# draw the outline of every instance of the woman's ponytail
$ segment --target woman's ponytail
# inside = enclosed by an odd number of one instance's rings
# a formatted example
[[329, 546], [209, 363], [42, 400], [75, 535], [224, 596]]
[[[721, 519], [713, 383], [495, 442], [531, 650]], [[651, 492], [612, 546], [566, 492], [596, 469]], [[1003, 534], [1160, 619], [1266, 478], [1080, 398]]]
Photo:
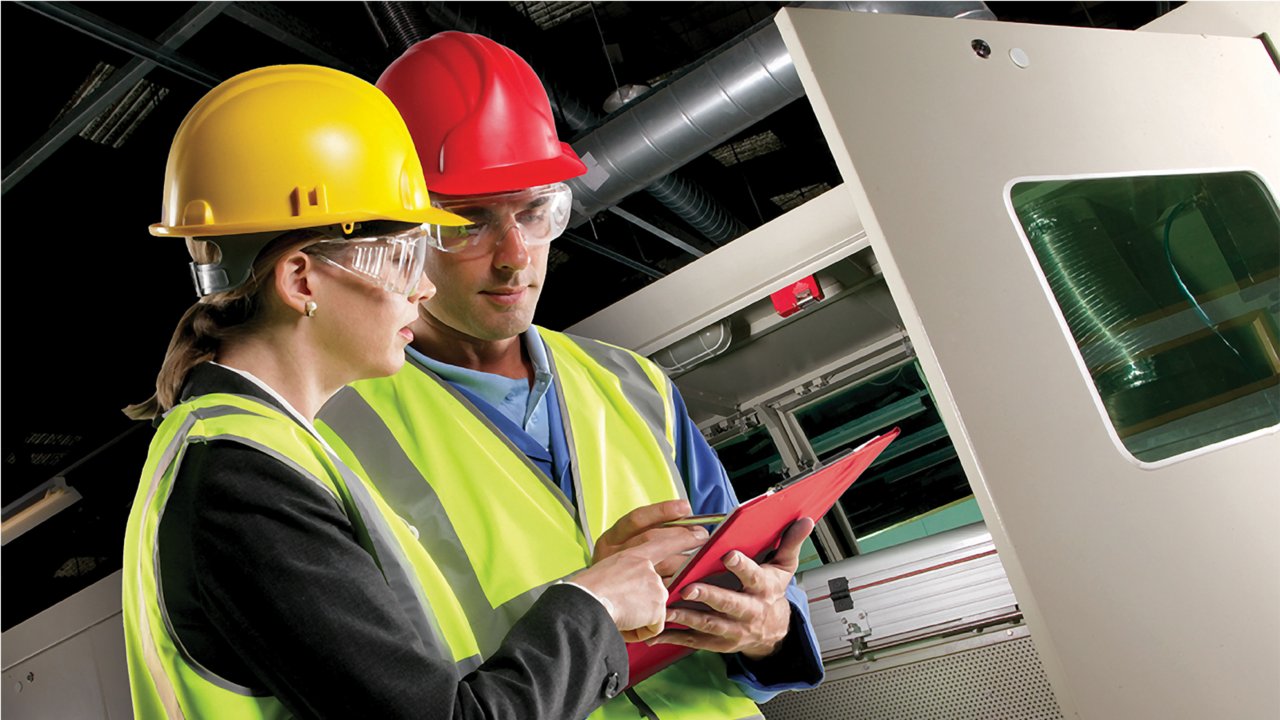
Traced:
[[[315, 230], [305, 229], [286, 233], [271, 241], [257, 256], [248, 280], [231, 290], [203, 297], [191, 306], [180, 319], [171, 339], [157, 379], [155, 395], [144, 401], [124, 408], [123, 413], [133, 420], [152, 420], [165, 414], [181, 400], [182, 389], [191, 370], [200, 364], [214, 360], [226, 340], [247, 334], [256, 326], [262, 302], [264, 279], [272, 278], [275, 263], [290, 252], [323, 237]], [[188, 240], [188, 248], [193, 258], [200, 263], [217, 262], [219, 253], [215, 244], [198, 240]]]

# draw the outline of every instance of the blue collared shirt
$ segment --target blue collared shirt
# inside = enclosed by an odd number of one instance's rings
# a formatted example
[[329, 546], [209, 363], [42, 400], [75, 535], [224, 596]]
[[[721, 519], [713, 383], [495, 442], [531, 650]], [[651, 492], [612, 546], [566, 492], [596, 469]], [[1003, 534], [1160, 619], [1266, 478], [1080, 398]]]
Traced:
[[550, 424], [547, 403], [548, 392], [552, 386], [553, 378], [545, 348], [536, 329], [532, 326], [521, 338], [534, 368], [534, 381], [532, 389], [526, 379], [514, 379], [461, 367], [441, 362], [422, 354], [410, 346], [405, 349], [410, 356], [450, 383], [479, 397], [538, 441], [544, 449], [550, 449]]

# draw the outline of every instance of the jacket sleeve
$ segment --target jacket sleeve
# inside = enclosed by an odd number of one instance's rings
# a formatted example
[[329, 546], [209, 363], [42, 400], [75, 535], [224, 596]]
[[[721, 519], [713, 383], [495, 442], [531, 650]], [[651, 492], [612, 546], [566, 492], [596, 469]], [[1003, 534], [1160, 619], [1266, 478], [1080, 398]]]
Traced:
[[[824, 672], [817, 640], [810, 622], [807, 596], [793, 578], [786, 593], [791, 606], [791, 619], [787, 635], [781, 648], [772, 656], [755, 662], [737, 653], [723, 656], [730, 676], [756, 703], [764, 703], [782, 691], [813, 688], [823, 680]], [[679, 392], [671, 385], [675, 412], [679, 422], [676, 434], [677, 466], [683, 475], [688, 490], [693, 514], [724, 513], [737, 506], [738, 502], [723, 465], [689, 416]]]
[[165, 600], [181, 642], [198, 663], [234, 682], [275, 695], [299, 718], [573, 718], [587, 715], [627, 682], [627, 658], [624, 644], [603, 607], [586, 593], [569, 585], [551, 586], [509, 633], [500, 649], [476, 670], [460, 678], [453, 663], [425, 651], [371, 556], [362, 549], [342, 508], [327, 491], [288, 466], [256, 450], [231, 442], [191, 446], [161, 524], [159, 543]]

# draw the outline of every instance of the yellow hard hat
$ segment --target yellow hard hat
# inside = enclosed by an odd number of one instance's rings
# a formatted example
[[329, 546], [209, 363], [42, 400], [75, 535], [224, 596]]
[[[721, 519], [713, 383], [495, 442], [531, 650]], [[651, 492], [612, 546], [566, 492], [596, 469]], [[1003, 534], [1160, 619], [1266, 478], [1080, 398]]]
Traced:
[[252, 70], [230, 78], [213, 89], [189, 112], [176, 133], [167, 161], [162, 221], [149, 227], [155, 236], [209, 237], [286, 231], [312, 227], [387, 221], [457, 226], [469, 223], [463, 218], [432, 207], [418, 156], [406, 125], [390, 100], [370, 83], [338, 70], [308, 65], [280, 65]]

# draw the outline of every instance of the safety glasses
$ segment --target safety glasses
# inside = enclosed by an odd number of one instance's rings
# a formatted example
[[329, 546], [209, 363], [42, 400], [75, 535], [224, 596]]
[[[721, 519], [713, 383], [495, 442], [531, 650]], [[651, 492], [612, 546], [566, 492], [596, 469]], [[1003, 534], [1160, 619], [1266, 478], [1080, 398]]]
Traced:
[[434, 226], [427, 242], [438, 250], [464, 257], [478, 256], [492, 252], [497, 243], [514, 224], [527, 247], [547, 244], [564, 232], [568, 225], [571, 212], [572, 192], [566, 184], [558, 183], [511, 192], [453, 198], [437, 198], [432, 205], [470, 220], [472, 224], [458, 227]]
[[304, 248], [305, 252], [332, 266], [350, 273], [371, 284], [394, 294], [409, 295], [419, 286], [424, 270], [427, 246], [436, 242], [431, 236], [438, 226], [422, 225], [398, 232], [373, 236], [322, 240]]

